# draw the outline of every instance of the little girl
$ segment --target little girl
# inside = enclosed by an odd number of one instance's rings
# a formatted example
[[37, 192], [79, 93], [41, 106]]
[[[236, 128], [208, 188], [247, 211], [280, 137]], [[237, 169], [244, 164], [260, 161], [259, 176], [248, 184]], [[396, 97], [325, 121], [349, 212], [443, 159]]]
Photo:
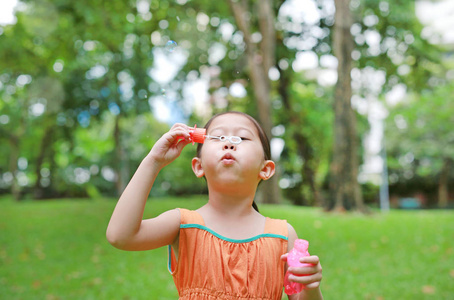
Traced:
[[[178, 157], [183, 149], [190, 141], [189, 127], [183, 124], [176, 124], [159, 139], [142, 162], [120, 198], [113, 213], [107, 229], [107, 239], [114, 246], [123, 250], [147, 250], [169, 245], [169, 268], [181, 299], [281, 299], [286, 268], [287, 252], [291, 250], [297, 235], [293, 227], [284, 220], [270, 219], [260, 214], [253, 201], [259, 181], [269, 179], [275, 173], [275, 164], [270, 158], [270, 146], [265, 133], [256, 120], [245, 113], [229, 112], [213, 116], [206, 126], [207, 134], [204, 144], [198, 144], [197, 155], [192, 161], [192, 169], [197, 177], [205, 177], [209, 190], [208, 203], [195, 211], [176, 209], [165, 212], [155, 218], [142, 220], [147, 197], [160, 170]], [[306, 288], [301, 293], [289, 296], [289, 299], [323, 299], [319, 286], [322, 278], [322, 270], [318, 256], [308, 256], [299, 260], [313, 265], [309, 267], [289, 268], [290, 280], [304, 284]]]

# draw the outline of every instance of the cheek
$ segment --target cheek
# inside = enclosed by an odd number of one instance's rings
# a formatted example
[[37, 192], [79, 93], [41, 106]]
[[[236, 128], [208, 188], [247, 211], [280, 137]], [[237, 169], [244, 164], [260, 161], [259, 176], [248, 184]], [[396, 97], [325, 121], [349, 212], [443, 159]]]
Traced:
[[212, 164], [215, 160], [215, 150], [211, 144], [207, 144], [203, 146], [200, 153], [200, 157], [202, 162], [202, 166], [206, 166]]
[[211, 150], [210, 149], [210, 144], [206, 143], [202, 146], [200, 153], [200, 158], [204, 158], [207, 157], [207, 154], [208, 156]]
[[247, 152], [250, 153], [256, 157], [257, 158], [261, 158], [259, 159], [265, 160], [265, 154], [263, 149], [260, 144], [250, 144], [252, 145], [248, 145], [248, 147]]
[[260, 169], [260, 168], [263, 164], [265, 160], [265, 157], [262, 148], [258, 148], [254, 146], [255, 147], [248, 147], [244, 149], [245, 156], [243, 156], [243, 162], [248, 164], [251, 167]]

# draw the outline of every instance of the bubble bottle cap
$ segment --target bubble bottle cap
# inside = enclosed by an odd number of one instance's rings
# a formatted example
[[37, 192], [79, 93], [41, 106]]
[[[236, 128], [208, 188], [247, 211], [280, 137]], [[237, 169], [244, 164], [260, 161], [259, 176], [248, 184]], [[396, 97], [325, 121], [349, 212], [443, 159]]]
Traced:
[[308, 252], [309, 242], [307, 240], [301, 239], [296, 239], [294, 243], [294, 248], [296, 249], [300, 252], [304, 253]]
[[193, 129], [190, 129], [190, 137], [192, 141], [193, 146], [194, 144], [195, 143], [204, 143], [204, 142], [206, 135], [206, 129], [204, 128], [197, 128], [197, 124], [196, 126], [195, 124]]

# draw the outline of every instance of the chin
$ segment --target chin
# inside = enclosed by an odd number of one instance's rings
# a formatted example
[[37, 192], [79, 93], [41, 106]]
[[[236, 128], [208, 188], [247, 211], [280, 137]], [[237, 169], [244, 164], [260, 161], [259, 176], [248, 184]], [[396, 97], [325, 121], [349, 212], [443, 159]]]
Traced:
[[214, 187], [219, 191], [228, 194], [244, 194], [245, 191], [249, 192], [252, 188], [255, 192], [257, 185], [254, 186], [254, 184], [237, 178], [223, 178], [219, 180], [217, 180], [218, 184]]
[[215, 183], [214, 186], [219, 187], [234, 187], [245, 183], [245, 180], [240, 179], [236, 176], [231, 174], [218, 174], [220, 175], [211, 178], [211, 180], [207, 180], [208, 183], [213, 182], [211, 183]]

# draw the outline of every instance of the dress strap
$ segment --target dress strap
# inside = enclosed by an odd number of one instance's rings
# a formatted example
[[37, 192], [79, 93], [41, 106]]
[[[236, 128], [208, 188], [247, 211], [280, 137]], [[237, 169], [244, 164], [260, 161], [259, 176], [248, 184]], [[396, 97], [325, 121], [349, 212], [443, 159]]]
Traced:
[[273, 234], [280, 235], [284, 236], [288, 238], [288, 233], [287, 220], [273, 219], [267, 217], [266, 220], [264, 233], [267, 234]]
[[186, 209], [180, 208], [179, 207], [181, 219], [181, 223], [179, 224], [194, 224], [205, 225], [204, 221], [202, 217], [198, 212]]

